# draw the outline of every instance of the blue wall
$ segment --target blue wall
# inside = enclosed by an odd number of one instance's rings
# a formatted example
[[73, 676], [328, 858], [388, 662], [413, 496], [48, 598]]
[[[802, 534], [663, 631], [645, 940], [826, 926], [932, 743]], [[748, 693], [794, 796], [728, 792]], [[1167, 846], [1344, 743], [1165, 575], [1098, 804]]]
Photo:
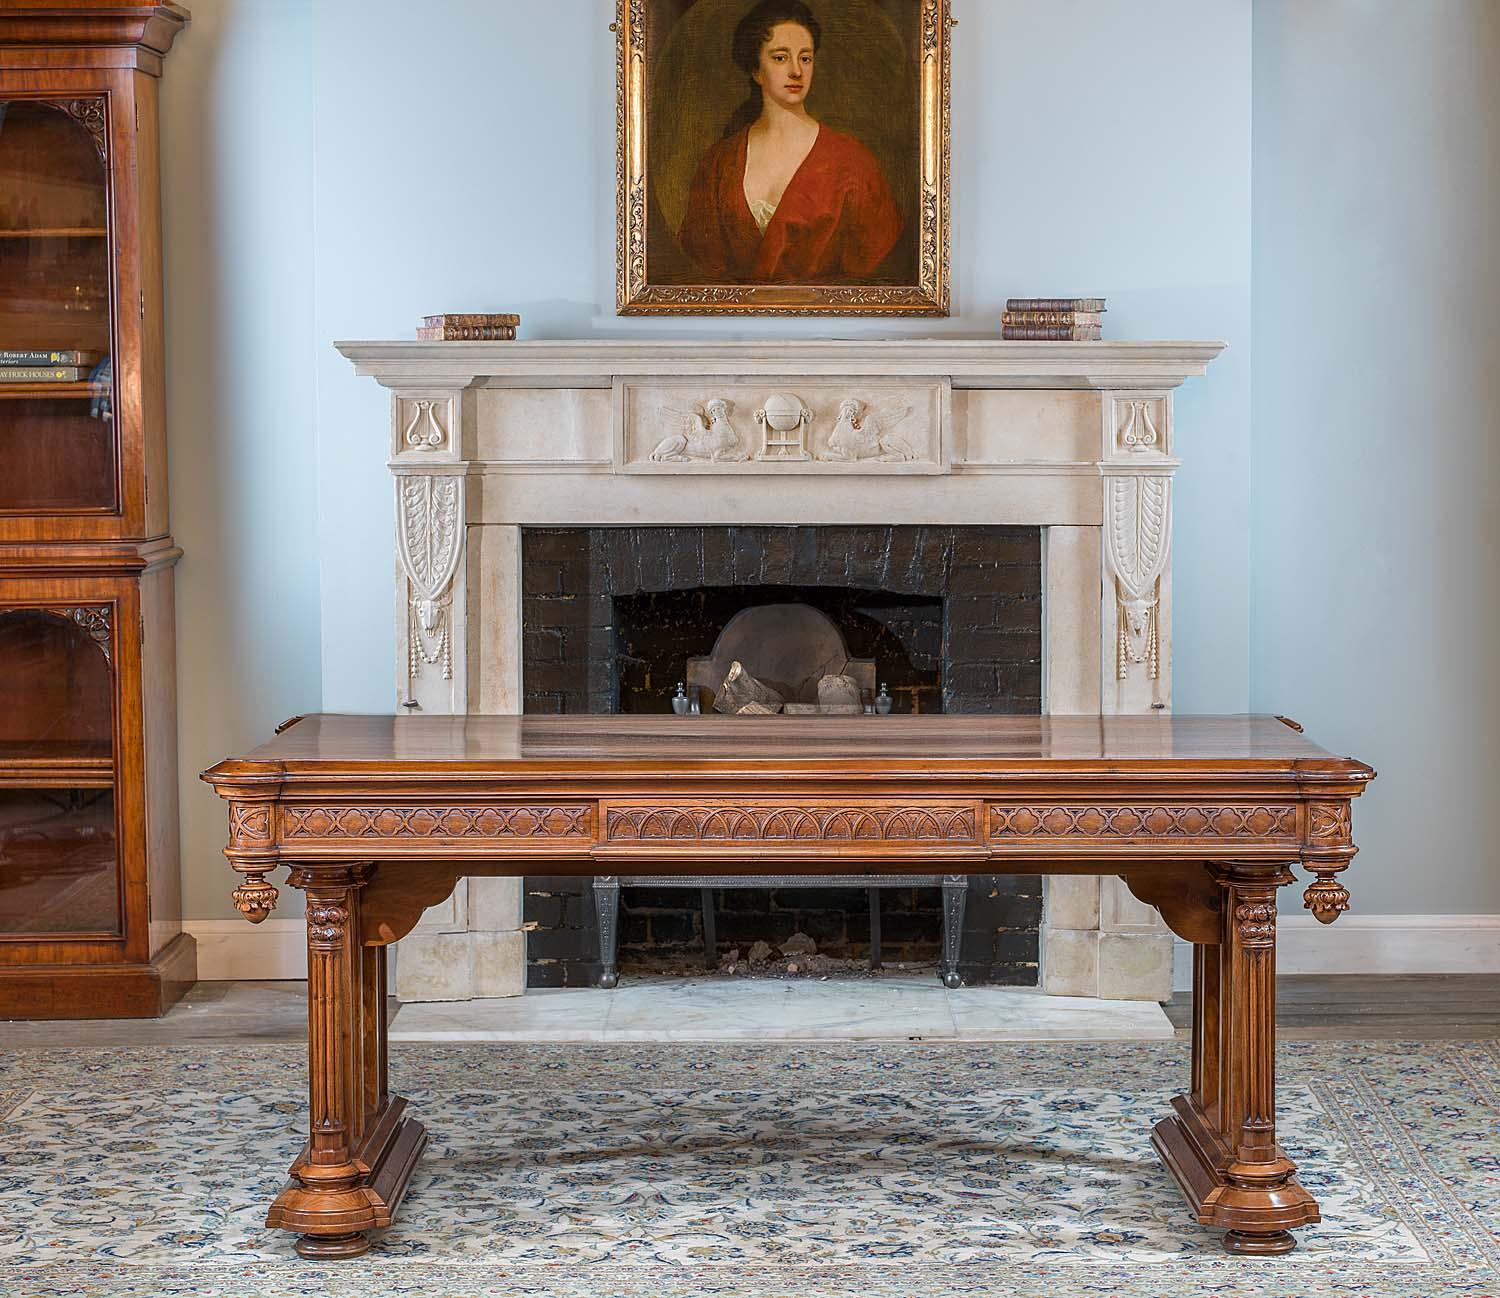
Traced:
[[1382, 773], [1356, 811], [1360, 857], [1350, 873], [1357, 907], [1376, 913], [1500, 913], [1500, 878], [1488, 818], [1500, 785], [1500, 412], [1494, 382], [1500, 343], [1500, 9], [1494, 0], [1436, 0], [1422, 4], [1360, 0], [1257, 0], [1255, 7], [1254, 376], [1252, 706], [1296, 716], [1321, 743], [1368, 759]]
[[172, 527], [185, 554], [177, 569], [179, 743], [185, 916], [232, 917], [228, 896], [236, 879], [220, 854], [227, 830], [223, 806], [196, 777], [205, 766], [262, 742], [277, 722], [320, 705], [319, 604], [312, 261], [312, 139], [314, 51], [305, 39], [307, 0], [211, 0], [193, 6], [193, 21], [170, 56], [162, 86], [163, 233], [167, 298], [167, 382]]
[[[1320, 740], [1386, 767], [1360, 817], [1360, 907], [1394, 912], [1500, 910], [1477, 822], [1456, 809], [1497, 772], [1479, 718], [1497, 711], [1480, 664], [1495, 648], [1495, 609], [1459, 614], [1487, 575], [1459, 558], [1459, 542], [1494, 543], [1496, 425], [1478, 382], [1494, 346], [1495, 254], [1481, 239], [1482, 200], [1494, 211], [1495, 89], [1478, 74], [1484, 49], [1494, 61], [1496, 7], [1487, 1], [1257, 0], [1252, 40], [1250, 0], [959, 0], [954, 63], [954, 318], [935, 323], [628, 321], [612, 316], [614, 95], [610, 0], [428, 0], [417, 24], [403, 0], [199, 0], [163, 80], [174, 530], [187, 552], [179, 586], [184, 846], [189, 915], [230, 916], [221, 811], [195, 773], [296, 710], [388, 710], [394, 700], [393, 570], [386, 394], [332, 352], [334, 338], [409, 337], [418, 317], [436, 310], [519, 309], [527, 336], [994, 333], [1007, 295], [1079, 291], [1108, 295], [1110, 337], [1226, 339], [1229, 351], [1180, 393], [1176, 544], [1176, 703], [1182, 711], [1272, 710], [1300, 716]], [[1386, 323], [1404, 294], [1455, 313], [1443, 333]], [[1419, 831], [1403, 802], [1433, 770], [1446, 786]], [[1251, 457], [1252, 121], [1255, 129], [1255, 440]], [[1331, 292], [1356, 300], [1329, 324], [1319, 304]], [[1403, 876], [1418, 861], [1441, 867], [1442, 883]], [[1427, 451], [1458, 451], [1438, 470]]]
[[[1244, 710], [1248, 703], [1249, 5], [1177, 0], [1122, 6], [1108, 1], [961, 4], [954, 58], [954, 317], [944, 322], [889, 325], [848, 320], [769, 322], [619, 319], [614, 314], [614, 49], [608, 0], [554, 0], [537, 39], [513, 40], [515, 16], [535, 5], [451, 0], [425, 5], [423, 25], [404, 24], [402, 0], [325, 0], [316, 7], [317, 89], [315, 202], [324, 691], [326, 709], [388, 710], [393, 700], [389, 477], [383, 466], [386, 396], [326, 345], [337, 338], [409, 337], [419, 316], [437, 310], [520, 310], [524, 336], [981, 333], [993, 336], [1007, 295], [1075, 291], [1108, 295], [1111, 337], [1226, 338], [1232, 346], [1207, 379], [1184, 392], [1180, 418], [1189, 462], [1178, 493], [1177, 700], [1185, 710]], [[1059, 102], [1051, 78], [1061, 68], [1073, 90]]]

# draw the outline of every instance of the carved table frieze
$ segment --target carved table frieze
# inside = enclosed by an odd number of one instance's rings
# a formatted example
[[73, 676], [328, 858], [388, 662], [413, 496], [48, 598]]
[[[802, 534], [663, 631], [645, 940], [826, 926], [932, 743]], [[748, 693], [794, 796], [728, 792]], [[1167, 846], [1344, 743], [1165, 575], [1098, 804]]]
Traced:
[[593, 804], [581, 803], [564, 805], [332, 806], [289, 806], [283, 810], [282, 841], [291, 845], [303, 840], [484, 839], [501, 841], [509, 839], [573, 839], [593, 841]]
[[1195, 803], [1178, 805], [1058, 805], [990, 806], [989, 829], [991, 839], [1037, 841], [1086, 839], [1178, 842], [1185, 840], [1220, 842], [1227, 839], [1246, 838], [1257, 840], [1280, 839], [1292, 844], [1297, 842], [1297, 807], [1293, 804], [1279, 805], [1217, 806]]
[[882, 845], [919, 843], [977, 845], [978, 812], [974, 804], [873, 803], [860, 805], [760, 803], [741, 802], [693, 806], [635, 805], [608, 805], [605, 811], [605, 841], [611, 843], [694, 843], [731, 845], [842, 844]]

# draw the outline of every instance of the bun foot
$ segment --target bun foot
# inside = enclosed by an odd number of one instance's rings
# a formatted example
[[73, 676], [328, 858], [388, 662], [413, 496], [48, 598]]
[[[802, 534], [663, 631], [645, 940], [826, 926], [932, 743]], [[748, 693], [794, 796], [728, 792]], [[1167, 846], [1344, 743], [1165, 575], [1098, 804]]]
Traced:
[[301, 1235], [295, 1243], [295, 1251], [304, 1258], [321, 1260], [350, 1258], [359, 1256], [369, 1251], [372, 1243], [364, 1232], [354, 1232], [349, 1234], [330, 1236]]
[[950, 989], [959, 989], [962, 985], [962, 979], [960, 974], [956, 971], [949, 971], [943, 975], [942, 980], [945, 986]]
[[618, 984], [618, 975], [614, 973], [607, 973], [601, 975], [599, 982], [599, 988], [607, 990], [611, 990], [616, 988]]
[[1283, 1230], [1264, 1234], [1254, 1234], [1232, 1230], [1224, 1236], [1223, 1243], [1224, 1251], [1234, 1254], [1261, 1255], [1277, 1255], [1287, 1253], [1296, 1248], [1296, 1238], [1288, 1231]]

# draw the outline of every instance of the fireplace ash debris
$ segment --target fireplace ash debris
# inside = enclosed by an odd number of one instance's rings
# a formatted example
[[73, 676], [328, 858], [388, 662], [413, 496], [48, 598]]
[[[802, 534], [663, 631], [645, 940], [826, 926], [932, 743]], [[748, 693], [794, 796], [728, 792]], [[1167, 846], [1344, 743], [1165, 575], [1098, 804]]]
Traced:
[[799, 931], [790, 936], [781, 946], [781, 952], [784, 957], [810, 956], [817, 952], [817, 942], [808, 935]]

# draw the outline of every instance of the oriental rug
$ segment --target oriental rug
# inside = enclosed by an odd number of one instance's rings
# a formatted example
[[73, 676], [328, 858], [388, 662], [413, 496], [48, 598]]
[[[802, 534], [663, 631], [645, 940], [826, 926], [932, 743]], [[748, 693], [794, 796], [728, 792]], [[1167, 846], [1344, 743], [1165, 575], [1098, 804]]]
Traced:
[[670, 1298], [704, 1295], [954, 1298], [958, 1295], [1369, 1295], [1380, 1298], [1500, 1294], [1500, 1042], [1357, 1043], [1296, 1041], [1279, 1046], [1281, 1138], [1323, 1207], [1324, 1223], [1298, 1231], [1299, 1251], [1279, 1259], [1231, 1258], [1220, 1251], [1220, 1233], [1196, 1226], [1149, 1146], [1149, 1130], [1187, 1073], [1180, 1043], [976, 1044], [808, 1044], [410, 1045], [392, 1048], [393, 1087], [408, 1096], [432, 1135], [396, 1225], [360, 1260], [314, 1265], [295, 1257], [291, 1236], [263, 1228], [264, 1212], [302, 1141], [303, 1052], [287, 1046], [17, 1051], [0, 1055], [0, 1293], [17, 1298], [165, 1295], [436, 1295]]

